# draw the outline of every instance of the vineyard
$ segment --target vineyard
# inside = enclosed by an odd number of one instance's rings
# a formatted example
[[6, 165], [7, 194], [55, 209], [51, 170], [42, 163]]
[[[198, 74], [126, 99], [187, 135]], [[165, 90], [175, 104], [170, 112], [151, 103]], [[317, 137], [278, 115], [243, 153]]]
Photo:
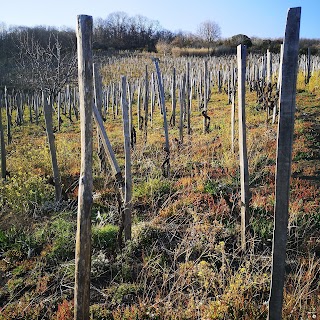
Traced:
[[[272, 263], [278, 123], [279, 117], [279, 89], [281, 85], [281, 55], [268, 52], [263, 55], [248, 55], [245, 59], [245, 136], [248, 171], [247, 232], [243, 233], [240, 151], [243, 147], [239, 114], [239, 68], [237, 55], [205, 58], [160, 56], [144, 53], [95, 60], [93, 68], [94, 90], [92, 176], [92, 205], [89, 218], [91, 225], [90, 319], [267, 319]], [[0, 319], [74, 319], [74, 288], [76, 269], [76, 240], [79, 183], [82, 148], [80, 138], [82, 127], [79, 88], [70, 84], [56, 95], [45, 92], [25, 92], [6, 89], [1, 93], [1, 120], [0, 245]], [[294, 127], [284, 291], [282, 319], [317, 319], [320, 315], [320, 213], [319, 209], [320, 73], [320, 60], [318, 56], [300, 55], [298, 62], [295, 122]]]

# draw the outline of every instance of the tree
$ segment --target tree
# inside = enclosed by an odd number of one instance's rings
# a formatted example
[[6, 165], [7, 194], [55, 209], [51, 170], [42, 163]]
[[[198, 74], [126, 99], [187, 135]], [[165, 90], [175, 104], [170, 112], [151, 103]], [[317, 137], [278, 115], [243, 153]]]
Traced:
[[76, 65], [76, 47], [74, 41], [74, 32], [61, 32], [51, 29], [47, 29], [43, 27], [33, 28], [22, 28], [13, 35], [15, 44], [17, 48], [16, 60], [17, 68], [17, 82], [23, 88], [27, 88], [35, 90], [45, 90], [51, 93], [57, 94], [65, 85], [71, 82], [75, 79]]
[[208, 53], [210, 49], [210, 48], [214, 42], [214, 41], [218, 40], [221, 36], [221, 30], [219, 25], [215, 22], [210, 20], [207, 20], [203, 22], [198, 26], [197, 35], [204, 41], [208, 48]]
[[233, 36], [232, 36], [228, 42], [230, 42], [230, 45], [233, 46], [237, 47], [240, 44], [244, 45], [248, 48], [252, 47], [252, 43], [251, 39], [247, 36], [243, 34], [238, 34]]

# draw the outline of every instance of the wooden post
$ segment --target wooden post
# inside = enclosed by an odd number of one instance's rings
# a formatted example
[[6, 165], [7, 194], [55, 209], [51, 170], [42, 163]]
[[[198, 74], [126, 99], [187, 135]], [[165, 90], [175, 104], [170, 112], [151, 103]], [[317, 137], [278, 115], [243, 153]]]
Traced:
[[148, 73], [147, 64], [145, 67], [145, 84], [144, 101], [144, 109], [145, 113], [144, 126], [144, 130], [145, 144], [147, 141], [147, 136], [148, 122], [149, 118], [148, 111], [148, 102], [149, 98], [148, 93]]
[[204, 87], [203, 98], [203, 108], [202, 112], [203, 118], [203, 133], [208, 133], [209, 131], [210, 122], [210, 118], [207, 114], [208, 109], [209, 91], [209, 84], [207, 79], [208, 77], [208, 73], [207, 62], [205, 59], [204, 64], [204, 77], [203, 81]]
[[235, 129], [235, 90], [232, 90], [231, 95], [231, 150], [233, 154], [235, 151], [234, 141]]
[[42, 94], [42, 98], [44, 110], [44, 114], [46, 127], [46, 130], [49, 146], [53, 175], [54, 184], [55, 188], [55, 194], [56, 200], [58, 203], [61, 199], [61, 185], [60, 176], [57, 159], [56, 153], [55, 140], [53, 131], [52, 116], [52, 107], [48, 103], [46, 95], [43, 91]]
[[10, 107], [7, 94], [7, 89], [5, 86], [5, 97], [4, 95], [5, 101], [6, 110], [7, 124], [7, 141], [8, 145], [10, 144], [12, 140], [11, 131], [11, 114]]
[[136, 142], [136, 138], [135, 133], [136, 135], [135, 129], [133, 125], [133, 115], [132, 111], [133, 97], [133, 89], [131, 86], [129, 81], [127, 81], [128, 103], [128, 109], [129, 123], [130, 141], [131, 147], [134, 148]]
[[170, 152], [169, 143], [168, 127], [167, 123], [166, 112], [165, 102], [164, 89], [161, 74], [157, 59], [153, 59], [156, 69], [157, 76], [159, 89], [160, 95], [160, 100], [161, 108], [163, 115], [163, 122], [165, 138], [165, 151], [169, 153]]
[[[94, 62], [93, 67], [94, 95], [95, 105], [94, 105], [97, 109], [98, 114], [99, 112], [100, 117], [102, 117], [102, 83], [100, 73], [100, 66]], [[99, 127], [97, 127], [97, 145], [99, 162], [100, 172], [103, 172], [105, 168], [105, 159], [104, 155], [105, 155], [102, 149], [102, 144], [101, 140], [102, 138], [99, 133]], [[96, 117], [95, 115], [95, 119], [96, 121]]]
[[287, 19], [283, 51], [282, 78], [280, 90], [280, 110], [278, 128], [277, 151], [276, 174], [274, 221], [273, 246], [272, 269], [272, 275], [269, 305], [269, 309], [268, 320], [280, 320], [282, 316], [283, 292], [285, 277], [287, 231], [288, 223], [289, 198], [292, 152], [296, 91], [296, 87], [298, 64], [298, 57], [301, 7], [289, 9]]
[[267, 49], [267, 84], [272, 83], [272, 55], [269, 49]]
[[184, 128], [183, 118], [185, 107], [184, 108], [185, 100], [185, 84], [186, 78], [185, 74], [183, 74], [180, 81], [179, 96], [180, 111], [179, 126], [179, 143], [182, 144], [183, 144], [183, 126]]
[[246, 133], [245, 103], [245, 87], [246, 65], [246, 47], [243, 45], [238, 45], [237, 49], [238, 69], [238, 106], [239, 128], [239, 148], [240, 168], [241, 190], [241, 246], [242, 250], [246, 250], [246, 235], [248, 230], [249, 220], [249, 184], [248, 161], [247, 156]]
[[137, 124], [138, 130], [141, 130], [142, 129], [141, 112], [140, 96], [141, 94], [141, 84], [140, 81], [138, 85], [137, 102]]
[[6, 180], [6, 156], [5, 141], [3, 128], [2, 119], [2, 109], [0, 105], [0, 138], [1, 156], [1, 175], [2, 179]]
[[222, 91], [222, 85], [221, 74], [221, 70], [218, 70], [218, 92], [221, 93]]
[[131, 211], [132, 189], [131, 164], [131, 154], [130, 129], [128, 109], [128, 103], [126, 97], [126, 91], [127, 81], [125, 76], [121, 76], [122, 94], [122, 99], [121, 103], [122, 107], [123, 129], [124, 139], [125, 161], [125, 183], [124, 206], [124, 222], [123, 220], [125, 241], [130, 240], [131, 238]]
[[154, 74], [152, 71], [151, 75], [150, 92], [150, 111], [151, 129], [153, 126], [153, 117], [155, 105], [155, 83]]
[[190, 64], [191, 63], [187, 62], [186, 67], [186, 85], [185, 83], [186, 89], [185, 88], [186, 93], [186, 97], [185, 95], [186, 101], [186, 105], [185, 107], [187, 119], [187, 132], [189, 136], [191, 133], [191, 107], [190, 88]]
[[78, 59], [78, 73], [79, 91], [80, 113], [81, 145], [81, 164], [79, 184], [77, 228], [76, 241], [75, 266], [75, 285], [74, 308], [74, 320], [86, 320], [90, 318], [89, 314], [90, 298], [90, 280], [91, 258], [91, 219], [92, 195], [92, 117], [93, 95], [93, 80], [92, 57], [92, 28], [93, 22], [91, 16], [79, 15], [77, 18], [77, 37]]
[[307, 53], [307, 62], [306, 60], [307, 66], [306, 65], [307, 70], [306, 79], [305, 83], [308, 84], [311, 76], [311, 50], [312, 49], [308, 48]]
[[58, 126], [58, 132], [60, 131], [61, 127], [61, 93], [59, 90], [57, 100], [57, 110]]
[[[282, 69], [283, 51], [283, 44], [281, 44], [280, 51], [280, 62], [278, 76], [277, 86], [277, 90], [280, 90], [282, 78]], [[277, 112], [279, 108], [280, 100], [279, 98], [276, 104], [275, 102], [275, 104], [273, 109], [272, 124], [274, 124], [276, 120], [276, 118]]]
[[160, 95], [160, 103], [163, 116], [163, 122], [165, 138], [165, 147], [164, 149], [166, 153], [166, 158], [162, 166], [163, 168], [163, 172], [165, 177], [169, 177], [170, 169], [170, 153], [169, 140], [168, 127], [166, 113], [165, 99], [163, 82], [158, 62], [158, 60], [154, 58], [153, 60], [155, 65], [157, 75], [158, 83], [158, 87]]
[[175, 67], [173, 67], [172, 84], [172, 112], [170, 124], [174, 127], [176, 123], [176, 71]]

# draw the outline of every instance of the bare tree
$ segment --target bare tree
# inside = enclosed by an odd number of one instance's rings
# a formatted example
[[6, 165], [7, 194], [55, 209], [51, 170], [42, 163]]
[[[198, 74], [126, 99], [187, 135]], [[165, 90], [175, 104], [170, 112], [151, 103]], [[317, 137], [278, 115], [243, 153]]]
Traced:
[[22, 86], [37, 90], [46, 90], [52, 93], [57, 94], [66, 84], [71, 82], [74, 79], [76, 70], [76, 55], [74, 39], [70, 38], [69, 48], [64, 47], [59, 37], [59, 33], [53, 31], [48, 33], [44, 28], [43, 33], [44, 39], [41, 39], [28, 29], [26, 29], [16, 35], [15, 42], [18, 49], [18, 54], [16, 58], [17, 68], [20, 77], [19, 81]]
[[221, 34], [221, 30], [219, 25], [215, 22], [210, 20], [207, 20], [203, 22], [198, 26], [197, 35], [205, 42], [208, 48], [208, 54], [211, 46], [212, 46], [213, 42], [220, 38]]

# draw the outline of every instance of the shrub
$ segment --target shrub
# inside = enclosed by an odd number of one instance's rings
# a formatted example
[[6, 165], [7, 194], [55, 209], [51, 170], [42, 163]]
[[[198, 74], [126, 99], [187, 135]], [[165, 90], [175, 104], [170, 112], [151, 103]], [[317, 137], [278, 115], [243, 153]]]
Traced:
[[92, 228], [92, 245], [93, 249], [100, 250], [106, 250], [111, 251], [111, 252], [115, 250], [117, 245], [117, 241], [118, 227], [114, 225], [108, 224], [107, 225], [101, 226], [97, 225]]

